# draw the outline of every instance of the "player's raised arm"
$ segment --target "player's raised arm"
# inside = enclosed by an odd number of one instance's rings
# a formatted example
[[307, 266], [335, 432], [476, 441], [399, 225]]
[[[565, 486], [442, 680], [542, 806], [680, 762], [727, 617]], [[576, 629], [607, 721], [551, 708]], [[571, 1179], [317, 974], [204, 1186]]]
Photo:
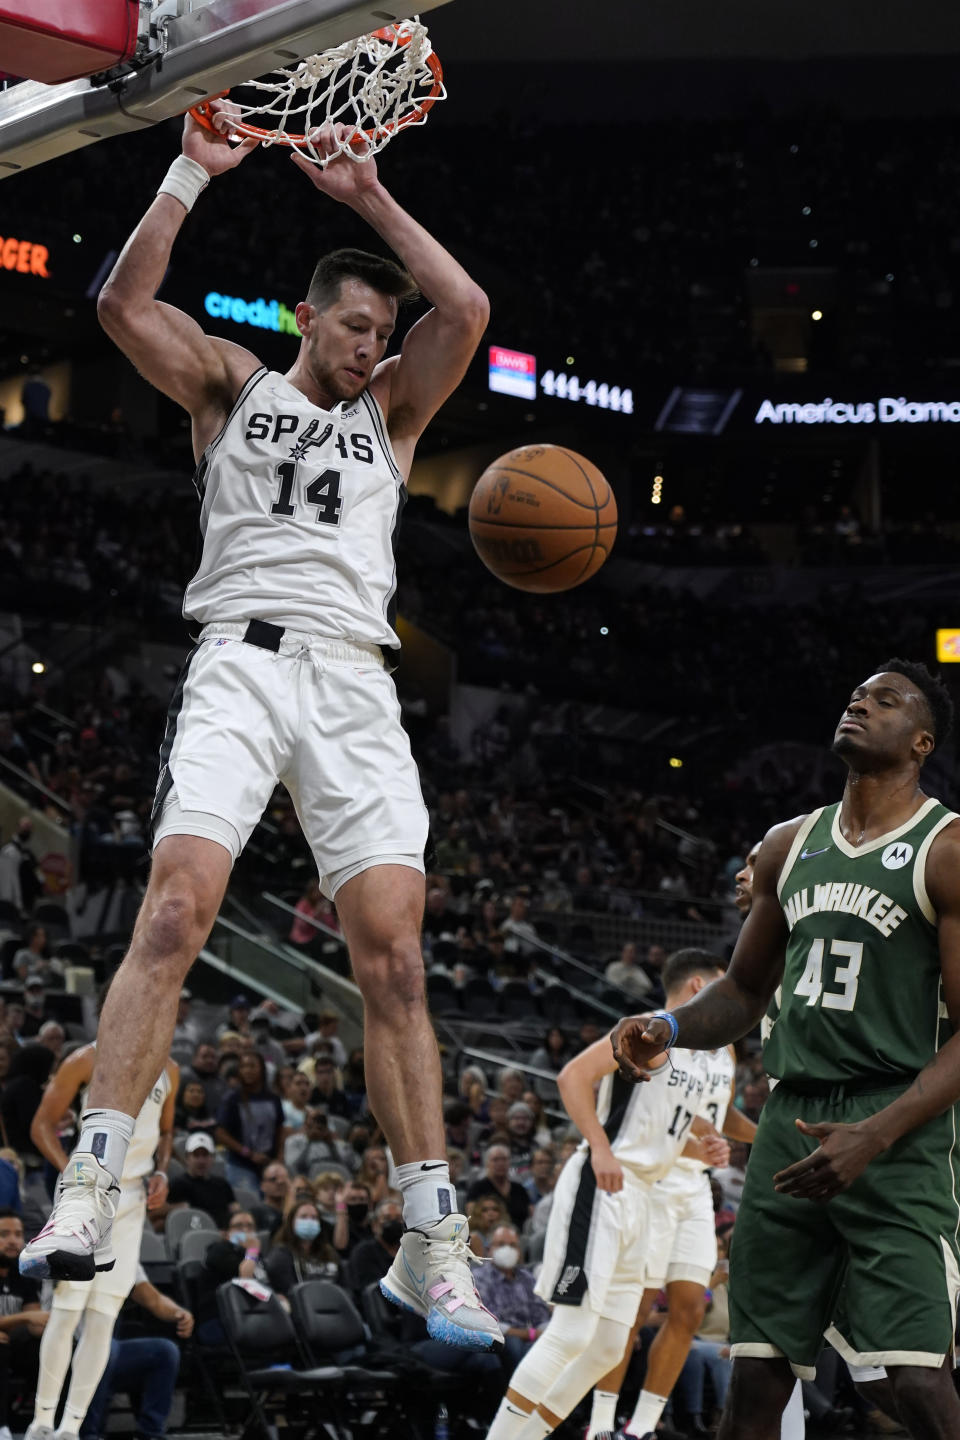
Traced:
[[649, 1078], [643, 1071], [650, 1060], [674, 1043], [689, 1049], [714, 1049], [739, 1039], [753, 1029], [762, 1017], [782, 975], [787, 928], [777, 892], [778, 880], [801, 821], [796, 820], [774, 827], [765, 838], [756, 862], [752, 909], [739, 934], [727, 973], [673, 1012], [676, 1030], [670, 1020], [647, 1014], [623, 1018], [612, 1033], [613, 1055], [626, 1078], [637, 1081]]
[[[257, 358], [241, 347], [207, 336], [196, 321], [176, 308], [155, 299], [170, 260], [173, 245], [195, 199], [210, 180], [239, 164], [256, 142], [247, 140], [233, 147], [225, 135], [211, 133], [188, 115], [185, 119], [182, 155], [176, 159], [143, 219], [131, 235], [98, 297], [98, 316], [103, 328], [147, 380], [190, 413], [194, 421], [195, 452], [199, 455], [225, 419], [244, 381], [257, 366]], [[225, 102], [219, 102], [226, 120], [229, 110]]]
[[[379, 180], [373, 157], [358, 163], [341, 155], [322, 169], [295, 153], [291, 158], [322, 192], [350, 207], [371, 225], [401, 260], [432, 307], [407, 333], [400, 355], [380, 364], [371, 387], [387, 416], [390, 436], [402, 468], [412, 455], [413, 446], [433, 415], [462, 380], [490, 317], [487, 296], [449, 252], [395, 201]], [[318, 148], [332, 154], [344, 126], [321, 129], [317, 141]]]

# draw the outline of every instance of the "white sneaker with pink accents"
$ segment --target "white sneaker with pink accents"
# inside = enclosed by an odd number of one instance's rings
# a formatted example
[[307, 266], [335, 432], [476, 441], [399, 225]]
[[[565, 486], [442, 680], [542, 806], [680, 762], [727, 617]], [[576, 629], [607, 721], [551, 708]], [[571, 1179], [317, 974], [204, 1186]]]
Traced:
[[74, 1153], [58, 1182], [53, 1210], [47, 1223], [35, 1238], [25, 1245], [19, 1256], [20, 1273], [32, 1279], [91, 1281], [97, 1271], [112, 1269], [115, 1263], [111, 1242], [112, 1225], [121, 1191], [113, 1175], [91, 1153]]
[[489, 1349], [504, 1344], [498, 1321], [483, 1304], [475, 1287], [470, 1266], [480, 1262], [467, 1245], [468, 1223], [465, 1216], [456, 1214], [444, 1217], [422, 1229], [407, 1230], [403, 1235], [398, 1253], [379, 1287], [385, 1297], [402, 1308], [425, 1317], [429, 1335], [440, 1342], [472, 1349]]

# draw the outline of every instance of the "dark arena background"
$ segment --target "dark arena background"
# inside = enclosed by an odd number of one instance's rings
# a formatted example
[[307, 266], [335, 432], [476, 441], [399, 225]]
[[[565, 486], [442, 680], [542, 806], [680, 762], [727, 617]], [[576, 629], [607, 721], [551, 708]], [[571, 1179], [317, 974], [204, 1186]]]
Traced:
[[[535, 1272], [557, 1173], [578, 1139], [559, 1098], [555, 1074], [623, 1015], [662, 1002], [659, 972], [670, 951], [697, 946], [727, 960], [740, 926], [734, 876], [771, 824], [838, 799], [844, 773], [829, 744], [851, 690], [891, 655], [926, 662], [959, 700], [960, 622], [960, 14], [944, 0], [894, 4], [597, 0], [591, 7], [455, 0], [426, 15], [450, 98], [378, 157], [383, 181], [487, 291], [491, 320], [466, 378], [420, 440], [397, 549], [401, 662], [394, 678], [432, 822], [423, 943], [430, 1005], [443, 1060], [452, 1175], [482, 1256], [505, 1206]], [[198, 553], [189, 417], [140, 378], [97, 324], [96, 295], [181, 143], [172, 119], [6, 175], [0, 188], [0, 1109], [0, 1196], [33, 1235], [49, 1209], [54, 1174], [30, 1132], [50, 1069], [96, 1034], [96, 993], [123, 957], [149, 871], [148, 828], [167, 709], [189, 641], [180, 603]], [[172, 1055], [182, 1066], [168, 1202], [150, 1215], [141, 1250], [150, 1293], [123, 1308], [117, 1339], [149, 1342], [147, 1368], [118, 1378], [91, 1434], [278, 1434], [277, 1425], [328, 1436], [485, 1436], [522, 1346], [489, 1363], [435, 1345], [376, 1290], [390, 1259], [392, 1162], [365, 1093], [361, 1004], [334, 906], [323, 899], [289, 796], [279, 787], [236, 867], [223, 907], [183, 993]], [[359, 219], [310, 190], [281, 149], [263, 149], [211, 185], [183, 226], [159, 296], [283, 372], [298, 352], [292, 317], [319, 254], [341, 245], [383, 249]], [[620, 533], [609, 561], [583, 586], [554, 596], [524, 593], [493, 578], [472, 548], [465, 518], [473, 484], [496, 456], [541, 441], [589, 456], [615, 491]], [[325, 1241], [302, 1274], [332, 1283], [312, 1327], [298, 1310], [261, 1364], [226, 1345], [202, 1246], [185, 1244], [198, 1152], [225, 1189], [198, 1228], [227, 1232], [237, 1204], [261, 1281], [287, 1294], [295, 1266], [270, 1260], [287, 1209], [313, 1202]], [[262, 1056], [289, 1133], [261, 1177], [188, 1144], [195, 1132], [218, 1138], [244, 1054]], [[803, 1395], [809, 1435], [903, 1433], [856, 1391], [837, 1353], [828, 1350]], [[19, 1435], [31, 1424], [38, 1324], [0, 1351], [0, 1423]], [[756, 1035], [738, 1047], [737, 1105], [755, 1120], [768, 1097]], [[708, 1379], [700, 1412], [679, 1384], [664, 1434], [706, 1435], [719, 1395]], [[924, 789], [951, 807], [960, 800], [952, 736], [923, 770]], [[747, 1152], [738, 1145], [714, 1187], [720, 1228], [734, 1220]], [[641, 1333], [621, 1396], [629, 1417], [661, 1311]], [[0, 1311], [16, 1314], [15, 1262], [0, 1219]], [[274, 1390], [261, 1371], [269, 1363], [339, 1375]], [[162, 1364], [171, 1370], [161, 1401], [145, 1410], [145, 1385]], [[67, 1152], [78, 1130], [75, 1105], [59, 1126]], [[585, 1405], [557, 1433], [585, 1434]]]

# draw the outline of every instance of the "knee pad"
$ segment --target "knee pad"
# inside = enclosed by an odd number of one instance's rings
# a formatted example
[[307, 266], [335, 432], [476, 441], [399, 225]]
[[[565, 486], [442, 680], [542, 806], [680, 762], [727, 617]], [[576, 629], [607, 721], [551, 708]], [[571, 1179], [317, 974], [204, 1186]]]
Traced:
[[[604, 1317], [593, 1317], [594, 1322], [586, 1340], [580, 1339], [576, 1354], [570, 1358], [548, 1392], [540, 1402], [541, 1408], [562, 1419], [567, 1417], [595, 1384], [622, 1359], [630, 1334], [630, 1325]], [[581, 1338], [587, 1330], [582, 1327]]]
[[510, 1388], [535, 1404], [542, 1402], [557, 1380], [591, 1342], [599, 1319], [587, 1304], [578, 1307], [556, 1306], [547, 1327], [518, 1365], [509, 1383]]

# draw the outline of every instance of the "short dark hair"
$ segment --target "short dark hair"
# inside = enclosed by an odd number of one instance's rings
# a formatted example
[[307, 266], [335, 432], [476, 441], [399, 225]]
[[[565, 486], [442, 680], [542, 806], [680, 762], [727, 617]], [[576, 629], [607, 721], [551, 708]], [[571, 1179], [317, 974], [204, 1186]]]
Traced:
[[705, 950], [696, 948], [684, 948], [672, 953], [664, 963], [661, 974], [664, 992], [668, 994], [693, 976], [699, 974], [712, 974], [725, 968], [723, 961], [715, 955]]
[[406, 269], [391, 259], [353, 248], [340, 248], [320, 258], [314, 270], [306, 296], [307, 303], [322, 311], [340, 298], [342, 281], [347, 278], [355, 278], [381, 293], [396, 299], [400, 305], [418, 298], [419, 291], [412, 277]]
[[874, 673], [897, 673], [908, 679], [924, 697], [928, 706], [935, 745], [941, 745], [947, 737], [953, 725], [954, 705], [946, 685], [938, 676], [933, 675], [925, 664], [894, 657], [880, 664]]
[[0, 1220], [8, 1218], [15, 1218], [22, 1223], [23, 1216], [17, 1211], [10, 1207], [0, 1207]]

